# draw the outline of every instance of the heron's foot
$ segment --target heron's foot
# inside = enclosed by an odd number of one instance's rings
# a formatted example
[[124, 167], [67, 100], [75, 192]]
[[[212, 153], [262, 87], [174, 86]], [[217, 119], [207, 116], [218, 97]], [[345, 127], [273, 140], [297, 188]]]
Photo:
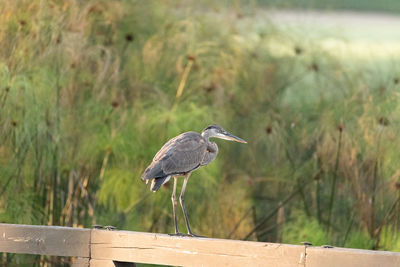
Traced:
[[177, 233], [169, 234], [167, 235], [174, 236], [184, 237], [188, 235], [179, 232], [175, 232]]
[[205, 238], [205, 236], [203, 236], [197, 235], [191, 232], [190, 233], [189, 231], [188, 236], [193, 237], [201, 238]]

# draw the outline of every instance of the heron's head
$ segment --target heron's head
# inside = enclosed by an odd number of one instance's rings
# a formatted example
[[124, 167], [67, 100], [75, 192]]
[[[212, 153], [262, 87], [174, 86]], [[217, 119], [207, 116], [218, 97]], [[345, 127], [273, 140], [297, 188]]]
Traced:
[[225, 130], [220, 126], [215, 124], [214, 124], [205, 128], [202, 132], [202, 136], [208, 139], [209, 138], [213, 137], [222, 139], [226, 140], [235, 141], [241, 143], [247, 143], [246, 141], [238, 137], [233, 135]]

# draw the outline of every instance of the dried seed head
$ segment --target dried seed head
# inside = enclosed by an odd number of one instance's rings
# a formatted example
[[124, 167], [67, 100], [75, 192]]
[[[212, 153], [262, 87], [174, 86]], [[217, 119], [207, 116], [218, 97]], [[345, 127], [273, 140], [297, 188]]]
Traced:
[[313, 71], [318, 72], [319, 71], [319, 67], [315, 62], [311, 64], [310, 69]]
[[267, 126], [265, 130], [267, 134], [271, 134], [272, 132], [272, 127], [271, 126]]
[[215, 90], [215, 84], [213, 83], [209, 83], [211, 84], [208, 84], [204, 86], [204, 90], [208, 93], [209, 93]]
[[318, 173], [313, 176], [313, 179], [316, 181], [320, 180], [321, 178], [319, 171]]
[[112, 107], [115, 108], [119, 107], [119, 102], [116, 100], [115, 100], [111, 102]]
[[300, 47], [296, 46], [294, 49], [296, 55], [299, 55], [303, 53], [303, 49]]
[[19, 124], [18, 123], [16, 120], [12, 120], [11, 123], [12, 126], [15, 127]]
[[131, 42], [135, 39], [134, 38], [133, 34], [129, 33], [125, 35], [125, 39], [127, 42]]
[[396, 190], [400, 190], [400, 181], [399, 181], [395, 183], [395, 188]]
[[258, 56], [256, 52], [251, 52], [250, 54], [251, 58], [258, 59]]
[[383, 126], [388, 126], [390, 124], [389, 120], [385, 117], [381, 117], [378, 119], [378, 123]]
[[338, 123], [337, 128], [339, 132], [343, 132], [344, 128], [344, 125], [343, 124], [339, 124]]
[[187, 55], [187, 59], [190, 61], [195, 61], [195, 56], [191, 55]]

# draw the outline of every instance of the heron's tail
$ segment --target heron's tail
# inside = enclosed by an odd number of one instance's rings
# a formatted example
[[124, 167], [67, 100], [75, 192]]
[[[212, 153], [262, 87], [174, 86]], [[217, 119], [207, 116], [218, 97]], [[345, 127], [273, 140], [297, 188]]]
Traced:
[[150, 189], [151, 191], [156, 192], [162, 185], [166, 183], [170, 180], [171, 176], [164, 176], [166, 177], [154, 178], [152, 181], [152, 183]]

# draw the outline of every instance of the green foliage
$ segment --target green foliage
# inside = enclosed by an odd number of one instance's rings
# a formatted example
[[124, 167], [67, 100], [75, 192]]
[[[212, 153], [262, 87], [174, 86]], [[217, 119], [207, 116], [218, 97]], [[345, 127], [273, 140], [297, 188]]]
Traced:
[[282, 230], [282, 242], [284, 243], [299, 244], [304, 241], [311, 242], [314, 246], [318, 246], [325, 245], [328, 239], [330, 239], [328, 234], [321, 224], [314, 218], [307, 217], [304, 213], [299, 212], [293, 215], [293, 220], [286, 222]]
[[381, 247], [390, 248], [390, 250], [399, 252], [400, 250], [400, 241], [399, 234], [397, 230], [395, 225], [387, 225], [389, 226], [384, 226], [381, 232], [380, 237], [380, 242], [383, 246]]
[[353, 248], [372, 249], [374, 248], [374, 241], [369, 238], [368, 233], [356, 231], [353, 232], [352, 233], [351, 232], [347, 242], [346, 243], [346, 247]]

